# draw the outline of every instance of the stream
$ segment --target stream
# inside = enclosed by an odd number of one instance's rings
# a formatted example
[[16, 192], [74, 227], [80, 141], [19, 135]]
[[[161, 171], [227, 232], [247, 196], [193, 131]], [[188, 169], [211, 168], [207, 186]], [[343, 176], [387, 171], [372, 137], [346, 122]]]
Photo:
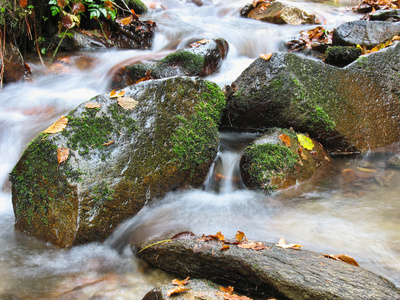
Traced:
[[[152, 50], [94, 50], [80, 53], [96, 62], [92, 67], [84, 70], [72, 68], [67, 72], [57, 74], [43, 69], [34, 57], [29, 63], [35, 75], [33, 81], [8, 85], [0, 91], [0, 188], [0, 271], [0, 299], [141, 299], [152, 288], [170, 282], [172, 276], [149, 266], [136, 258], [129, 247], [130, 243], [159, 238], [166, 238], [183, 231], [191, 231], [198, 235], [221, 232], [228, 238], [233, 238], [238, 230], [243, 231], [249, 239], [276, 242], [283, 236], [290, 243], [302, 243], [304, 249], [331, 254], [346, 254], [354, 257], [361, 266], [387, 278], [400, 287], [400, 170], [387, 168], [385, 162], [400, 146], [396, 145], [383, 151], [350, 158], [334, 158], [339, 172], [318, 182], [301, 184], [270, 196], [247, 190], [241, 181], [238, 168], [241, 152], [258, 135], [221, 132], [221, 143], [217, 158], [202, 188], [168, 193], [166, 197], [157, 203], [144, 207], [138, 215], [123, 223], [104, 244], [94, 243], [60, 250], [14, 230], [14, 219], [8, 175], [31, 140], [58, 118], [97, 94], [109, 92], [107, 74], [113, 66], [129, 58], [141, 57], [175, 47], [180, 48], [194, 39], [223, 38], [229, 42], [229, 52], [219, 71], [206, 79], [216, 82], [221, 87], [234, 81], [247, 66], [262, 53], [285, 51], [284, 43], [303, 30], [316, 27], [313, 25], [301, 26], [275, 25], [239, 17], [239, 11], [249, 0], [205, 0], [202, 7], [176, 0], [142, 1], [153, 9], [141, 18], [157, 22], [157, 31]], [[336, 0], [323, 2], [306, 2], [294, 1], [296, 5], [314, 12], [323, 20], [324, 28], [331, 30], [344, 22], [362, 17], [345, 10], [345, 6], [358, 4], [358, 2]], [[348, 169], [361, 171], [360, 178], [350, 182], [344, 175]], [[365, 175], [365, 166], [374, 171]]]

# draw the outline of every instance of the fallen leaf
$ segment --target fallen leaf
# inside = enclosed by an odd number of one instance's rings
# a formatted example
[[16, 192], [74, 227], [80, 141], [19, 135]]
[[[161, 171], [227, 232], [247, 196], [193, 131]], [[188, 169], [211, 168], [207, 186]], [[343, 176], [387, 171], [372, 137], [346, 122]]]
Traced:
[[231, 247], [227, 244], [224, 244], [221, 248], [221, 250], [226, 250], [230, 248]]
[[307, 156], [305, 155], [301, 147], [300, 149], [299, 147], [298, 151], [301, 158], [301, 159], [308, 160]]
[[247, 249], [250, 249], [257, 246], [258, 245], [254, 242], [250, 242], [252, 243], [248, 243], [238, 244], [239, 249], [240, 248]]
[[252, 3], [252, 4], [254, 8], [261, 2], [265, 2], [265, 0], [253, 0]]
[[241, 242], [243, 239], [244, 237], [247, 242], [247, 238], [245, 234], [243, 234], [245, 233], [241, 231], [237, 231], [236, 236], [236, 241]]
[[125, 95], [125, 91], [121, 91], [117, 94], [115, 90], [112, 90], [110, 93], [110, 98], [116, 98], [123, 97]]
[[252, 300], [251, 298], [244, 296], [235, 295], [231, 295], [227, 293], [225, 293], [224, 295], [223, 293], [224, 300]]
[[69, 149], [67, 148], [58, 148], [57, 151], [57, 155], [58, 163], [60, 164], [64, 162], [68, 159], [69, 155]]
[[186, 285], [189, 279], [190, 279], [189, 275], [186, 279], [182, 280], [181, 281], [176, 279], [172, 280], [172, 284], [175, 285], [181, 286]]
[[85, 7], [83, 3], [73, 3], [72, 8], [72, 12], [73, 14], [77, 14], [81, 12], [85, 12]]
[[181, 232], [177, 234], [172, 237], [171, 236], [171, 240], [188, 239], [192, 238], [196, 236], [193, 232], [187, 231], [183, 231], [185, 232]]
[[355, 259], [350, 256], [343, 254], [338, 255], [326, 254], [322, 254], [323, 256], [337, 260], [340, 260], [347, 263], [352, 265], [360, 267], [359, 266]]
[[20, 0], [20, 2], [19, 2], [21, 7], [23, 7], [23, 8], [27, 6], [27, 2], [29, 1], [25, 0]]
[[110, 141], [101, 145], [106, 146], [107, 146], [112, 144], [116, 142], [113, 140]]
[[262, 242], [257, 242], [255, 247], [253, 247], [250, 249], [257, 251], [265, 249], [270, 249], [269, 247], [265, 246], [264, 246]]
[[296, 244], [286, 244], [286, 240], [283, 238], [281, 238], [276, 246], [281, 248], [288, 249], [293, 249], [298, 250], [304, 245]]
[[184, 286], [179, 286], [177, 287], [176, 287], [167, 291], [167, 295], [168, 297], [172, 295], [184, 292], [189, 290], [189, 288], [185, 288]]
[[200, 241], [204, 242], [207, 241], [216, 240], [221, 241], [225, 241], [225, 239], [224, 235], [222, 235], [220, 231], [218, 232], [214, 235], [210, 235], [206, 236], [203, 234], [203, 236], [199, 239], [197, 240]]
[[225, 287], [227, 288], [220, 286], [220, 290], [224, 293], [232, 294], [234, 290], [235, 289], [231, 286]]
[[119, 24], [123, 26], [131, 24], [133, 21], [133, 17], [132, 15], [125, 18], [119, 19], [118, 19], [115, 21]]
[[126, 110], [131, 110], [137, 106], [139, 102], [130, 97], [118, 97], [117, 100], [118, 104], [123, 108]]
[[215, 245], [210, 244], [206, 243], [206, 244], [199, 245], [197, 244], [194, 246], [192, 251], [196, 254], [197, 253], [201, 253], [214, 248]]
[[260, 57], [265, 60], [267, 61], [272, 57], [272, 53], [270, 53], [264, 54], [260, 53]]
[[281, 141], [288, 147], [292, 146], [291, 145], [291, 141], [289, 136], [285, 134], [281, 134], [278, 136]]
[[42, 132], [46, 134], [51, 134], [63, 131], [66, 127], [68, 122], [68, 118], [61, 115], [61, 117], [49, 127], [45, 130]]
[[85, 104], [85, 108], [91, 109], [96, 108], [100, 108], [101, 106], [101, 104], [99, 103], [93, 102], [89, 102]]
[[312, 150], [314, 148], [314, 144], [312, 140], [310, 138], [303, 134], [297, 134], [297, 137], [299, 142], [301, 146], [308, 150]]

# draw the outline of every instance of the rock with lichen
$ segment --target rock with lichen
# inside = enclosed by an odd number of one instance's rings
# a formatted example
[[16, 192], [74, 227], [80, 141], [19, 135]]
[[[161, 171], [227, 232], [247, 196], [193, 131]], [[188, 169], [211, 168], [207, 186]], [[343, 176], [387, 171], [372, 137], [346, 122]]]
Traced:
[[288, 128], [292, 127], [296, 132], [308, 133], [311, 137], [322, 143], [327, 151], [363, 151], [397, 142], [400, 138], [400, 105], [397, 92], [400, 88], [398, 73], [400, 66], [400, 43], [359, 58], [343, 69], [290, 53], [274, 53], [269, 60], [258, 58], [227, 88], [229, 99], [221, 128], [250, 131], [265, 131], [272, 127]]
[[268, 133], [257, 139], [245, 149], [240, 163], [241, 175], [247, 187], [261, 190], [267, 193], [286, 188], [303, 182], [312, 178], [317, 171], [322, 172], [333, 168], [333, 162], [329, 155], [319, 143], [303, 134], [298, 134], [291, 130], [279, 129], [275, 129]]
[[[147, 81], [125, 89], [125, 95], [112, 98], [108, 94], [100, 95], [81, 105], [67, 115], [68, 122], [65, 129], [60, 132], [52, 134], [41, 134], [30, 143], [11, 173], [12, 191], [12, 198], [17, 229], [58, 246], [65, 247], [92, 241], [102, 241], [111, 233], [120, 222], [135, 214], [147, 203], [169, 191], [189, 186], [197, 186], [202, 183], [217, 152], [219, 142], [218, 125], [225, 102], [224, 95], [218, 86], [203, 79], [174, 77], [170, 79]], [[59, 153], [65, 153], [67, 148], [69, 153], [66, 160], [60, 159]]]
[[229, 47], [227, 42], [223, 39], [207, 40], [204, 39], [190, 44], [186, 48], [180, 49], [158, 60], [153, 60], [147, 63], [138, 61], [134, 63], [121, 62], [122, 66], [115, 70], [112, 76], [111, 87], [114, 89], [119, 89], [134, 84], [143, 80], [157, 79], [175, 76], [199, 76], [204, 77], [212, 74], [220, 67], [228, 52]]

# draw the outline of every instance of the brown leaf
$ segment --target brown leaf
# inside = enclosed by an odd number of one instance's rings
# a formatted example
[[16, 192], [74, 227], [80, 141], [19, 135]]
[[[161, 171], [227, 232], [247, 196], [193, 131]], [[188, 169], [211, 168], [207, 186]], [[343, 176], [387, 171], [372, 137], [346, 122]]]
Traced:
[[107, 146], [112, 144], [116, 142], [113, 140], [110, 141], [101, 145], [106, 146]]
[[20, 0], [19, 5], [20, 3], [20, 6], [24, 8], [25, 7], [27, 6], [28, 0]]
[[189, 290], [189, 288], [185, 288], [184, 286], [179, 286], [177, 287], [176, 287], [167, 291], [167, 295], [168, 297], [172, 295], [184, 292]]
[[127, 17], [122, 19], [117, 19], [116, 22], [121, 25], [123, 26], [131, 24], [133, 22], [133, 18], [131, 14], [130, 16]]
[[85, 12], [85, 7], [83, 3], [73, 3], [72, 8], [72, 12], [73, 14], [77, 14], [81, 12]]
[[63, 27], [68, 28], [70, 28], [74, 26], [74, 22], [73, 21], [69, 14], [65, 15], [62, 19], [61, 22], [63, 26]]
[[308, 160], [307, 156], [305, 155], [301, 147], [298, 149], [299, 156], [300, 154], [301, 159], [306, 160]]
[[252, 242], [248, 243], [238, 244], [238, 247], [241, 248], [246, 249], [250, 249], [257, 246], [258, 245], [254, 242]]
[[189, 279], [190, 279], [189, 275], [186, 279], [182, 280], [181, 281], [176, 279], [172, 280], [172, 284], [175, 285], [181, 286], [186, 285]]
[[85, 104], [85, 108], [91, 109], [96, 108], [100, 108], [101, 106], [101, 104], [99, 103], [93, 102], [89, 102]]
[[147, 81], [153, 79], [149, 76], [145, 76], [147, 77], [144, 77], [136, 81], [135, 84], [145, 81]]
[[260, 57], [265, 60], [267, 61], [272, 57], [272, 53], [270, 53], [264, 54], [260, 53]]
[[120, 106], [126, 110], [131, 110], [137, 106], [139, 102], [130, 97], [120, 97], [116, 99], [118, 100], [117, 101]]
[[236, 241], [240, 242], [241, 241], [242, 241], [244, 237], [247, 242], [247, 238], [245, 234], [243, 234], [245, 233], [241, 231], [237, 231], [236, 236]]
[[220, 286], [220, 290], [224, 293], [232, 294], [234, 290], [235, 289], [231, 286], [225, 287], [227, 288]]
[[289, 136], [285, 134], [281, 134], [278, 136], [281, 141], [288, 147], [292, 146], [291, 145], [291, 141]]
[[61, 117], [49, 127], [45, 130], [42, 132], [46, 134], [51, 134], [63, 131], [66, 127], [69, 119], [61, 115]]
[[64, 8], [66, 5], [66, 1], [64, 0], [57, 0], [57, 5], [62, 8]]
[[343, 254], [338, 255], [326, 254], [322, 254], [323, 256], [337, 260], [340, 260], [347, 263], [352, 265], [360, 267], [359, 266], [355, 259], [350, 256]]
[[221, 241], [225, 241], [225, 239], [224, 235], [222, 235], [220, 231], [218, 232], [214, 235], [210, 235], [206, 236], [203, 234], [203, 236], [197, 241], [203, 241], [203, 242], [207, 241], [216, 240]]
[[172, 240], [189, 239], [192, 238], [196, 236], [193, 232], [188, 231], [184, 231], [174, 235], [175, 236], [171, 237], [171, 241]]
[[296, 244], [286, 244], [286, 240], [283, 238], [281, 238], [276, 246], [281, 248], [288, 249], [293, 249], [298, 250], [304, 245]]
[[230, 248], [231, 247], [227, 244], [224, 244], [221, 248], [221, 250], [226, 250]]
[[223, 293], [224, 300], [252, 300], [251, 298], [244, 296], [235, 295], [231, 295], [227, 293], [225, 293], [224, 295]]
[[57, 151], [57, 155], [58, 163], [60, 164], [64, 162], [68, 159], [69, 155], [69, 149], [67, 148], [58, 148]]

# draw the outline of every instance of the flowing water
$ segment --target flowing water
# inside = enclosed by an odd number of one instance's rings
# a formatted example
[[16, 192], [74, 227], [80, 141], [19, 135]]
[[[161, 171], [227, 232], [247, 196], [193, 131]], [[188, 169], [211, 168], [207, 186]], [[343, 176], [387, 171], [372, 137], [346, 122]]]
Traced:
[[[218, 231], [232, 238], [238, 230], [244, 231], [250, 239], [274, 242], [284, 236], [288, 242], [302, 243], [305, 249], [334, 254], [344, 253], [353, 256], [361, 266], [384, 276], [400, 286], [400, 197], [400, 172], [386, 167], [385, 162], [390, 154], [368, 154], [358, 158], [336, 159], [338, 173], [321, 182], [299, 185], [271, 196], [245, 190], [237, 168], [242, 150], [257, 135], [221, 133], [220, 152], [202, 189], [170, 193], [157, 204], [146, 207], [135, 217], [125, 222], [105, 244], [94, 243], [61, 251], [15, 231], [8, 176], [29, 141], [56, 119], [95, 95], [108, 91], [108, 72], [117, 64], [127, 59], [140, 60], [164, 50], [182, 46], [195, 39], [222, 37], [229, 42], [230, 51], [219, 72], [208, 78], [222, 86], [229, 84], [261, 53], [284, 50], [284, 43], [301, 31], [315, 26], [276, 25], [240, 18], [239, 11], [249, 0], [217, 1], [205, 0], [205, 5], [200, 7], [177, 0], [159, 1], [144, 1], [151, 9], [148, 15], [143, 17], [157, 22], [157, 31], [153, 49], [145, 51], [127, 50], [88, 51], [80, 53], [94, 61], [94, 66], [85, 70], [72, 68], [61, 74], [44, 70], [32, 60], [31, 67], [36, 75], [33, 81], [9, 85], [0, 91], [0, 186], [4, 186], [0, 194], [0, 299], [141, 299], [150, 288], [169, 282], [171, 276], [148, 266], [137, 259], [125, 245], [144, 240], [169, 237], [173, 234], [187, 230], [199, 234], [214, 234]], [[346, 21], [361, 17], [345, 11], [344, 6], [357, 3], [349, 1], [328, 2], [295, 2], [300, 6], [316, 12], [326, 28], [331, 29]], [[373, 171], [366, 171], [366, 164], [373, 164]]]

